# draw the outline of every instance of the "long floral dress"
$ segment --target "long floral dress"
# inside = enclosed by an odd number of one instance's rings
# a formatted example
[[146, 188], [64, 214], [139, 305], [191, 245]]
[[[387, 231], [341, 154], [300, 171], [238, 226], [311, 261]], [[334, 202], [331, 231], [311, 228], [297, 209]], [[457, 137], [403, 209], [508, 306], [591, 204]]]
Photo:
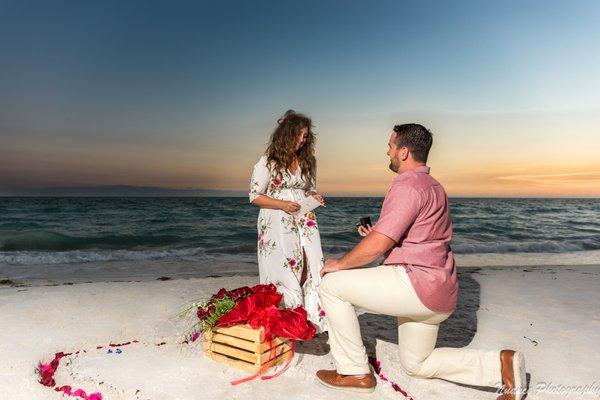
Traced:
[[[321, 306], [317, 290], [320, 283], [320, 271], [323, 265], [323, 256], [319, 231], [314, 211], [301, 216], [293, 216], [281, 210], [260, 208], [257, 226], [258, 230], [258, 244], [257, 248], [260, 283], [274, 283], [281, 293], [286, 307], [295, 307], [301, 304], [307, 310], [309, 319], [317, 328], [319, 332], [326, 330], [325, 313]], [[276, 171], [272, 171], [267, 164], [267, 157], [263, 156], [254, 167], [251, 180], [249, 198], [251, 203], [261, 194], [277, 199], [298, 202], [306, 197], [305, 183], [301, 176], [300, 167], [293, 175], [288, 169], [278, 178]], [[301, 288], [300, 284], [303, 267], [303, 250], [308, 264], [306, 281]], [[308, 191], [316, 191], [314, 179]]]

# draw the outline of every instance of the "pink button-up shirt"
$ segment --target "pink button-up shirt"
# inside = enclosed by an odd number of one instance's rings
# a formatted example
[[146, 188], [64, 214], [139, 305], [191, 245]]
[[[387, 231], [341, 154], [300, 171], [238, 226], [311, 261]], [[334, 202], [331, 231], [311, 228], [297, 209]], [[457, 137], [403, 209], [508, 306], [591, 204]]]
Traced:
[[450, 244], [452, 236], [452, 226], [447, 196], [441, 184], [429, 175], [429, 167], [424, 166], [402, 173], [395, 177], [385, 198], [379, 219], [373, 229], [397, 242], [386, 254], [384, 264], [398, 264], [404, 267], [421, 302], [432, 311], [443, 313], [453, 312], [456, 306], [458, 289], [456, 270]]

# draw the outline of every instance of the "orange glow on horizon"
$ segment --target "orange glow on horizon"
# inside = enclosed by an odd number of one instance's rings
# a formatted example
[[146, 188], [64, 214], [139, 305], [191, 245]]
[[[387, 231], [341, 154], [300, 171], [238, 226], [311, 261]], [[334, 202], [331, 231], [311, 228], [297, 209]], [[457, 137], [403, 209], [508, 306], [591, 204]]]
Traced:
[[[481, 115], [404, 113], [345, 121], [345, 125], [336, 118], [317, 118], [318, 128], [317, 156], [318, 164], [317, 188], [327, 196], [384, 196], [394, 174], [387, 169], [389, 161], [385, 153], [389, 131], [395, 121], [430, 121], [425, 124], [434, 132], [434, 144], [430, 156], [431, 174], [442, 183], [450, 196], [499, 196], [506, 197], [549, 196], [600, 197], [600, 158], [597, 150], [600, 146], [600, 112], [578, 111], [574, 113], [517, 115]], [[202, 126], [197, 127], [199, 134], [149, 140], [144, 137], [121, 142], [116, 139], [104, 142], [75, 137], [61, 140], [44, 141], [40, 138], [26, 139], [15, 137], [0, 148], [0, 189], [15, 187], [60, 187], [113, 185], [154, 186], [178, 189], [214, 189], [246, 192], [254, 164], [264, 151], [271, 122], [256, 126], [241, 139], [223, 135], [202, 135]]]

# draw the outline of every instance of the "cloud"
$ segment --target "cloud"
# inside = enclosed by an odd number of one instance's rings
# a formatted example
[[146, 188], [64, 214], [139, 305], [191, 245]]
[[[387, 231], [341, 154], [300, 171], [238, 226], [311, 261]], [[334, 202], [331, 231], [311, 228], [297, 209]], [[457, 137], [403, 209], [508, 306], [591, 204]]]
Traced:
[[500, 176], [494, 178], [499, 180], [534, 184], [541, 185], [574, 184], [595, 184], [600, 183], [600, 171], [586, 171], [584, 172], [561, 173], [555, 174], [523, 174]]

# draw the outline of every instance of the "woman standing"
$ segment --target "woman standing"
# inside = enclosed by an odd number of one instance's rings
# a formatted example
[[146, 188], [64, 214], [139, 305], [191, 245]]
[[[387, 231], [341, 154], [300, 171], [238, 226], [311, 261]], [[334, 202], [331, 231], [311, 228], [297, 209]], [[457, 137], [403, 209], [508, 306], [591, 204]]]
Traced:
[[260, 283], [274, 283], [281, 293], [286, 307], [304, 306], [308, 313], [309, 320], [321, 331], [326, 330], [324, 312], [321, 307], [317, 289], [320, 282], [320, 271], [323, 265], [323, 257], [319, 232], [315, 215], [312, 211], [302, 215], [292, 215], [300, 209], [298, 202], [309, 196], [313, 196], [324, 205], [324, 200], [316, 191], [316, 160], [314, 155], [315, 139], [311, 119], [290, 109], [278, 122], [277, 126], [271, 136], [269, 144], [264, 156], [255, 164], [252, 176], [249, 196], [250, 202], [260, 208], [258, 220], [258, 258]]

